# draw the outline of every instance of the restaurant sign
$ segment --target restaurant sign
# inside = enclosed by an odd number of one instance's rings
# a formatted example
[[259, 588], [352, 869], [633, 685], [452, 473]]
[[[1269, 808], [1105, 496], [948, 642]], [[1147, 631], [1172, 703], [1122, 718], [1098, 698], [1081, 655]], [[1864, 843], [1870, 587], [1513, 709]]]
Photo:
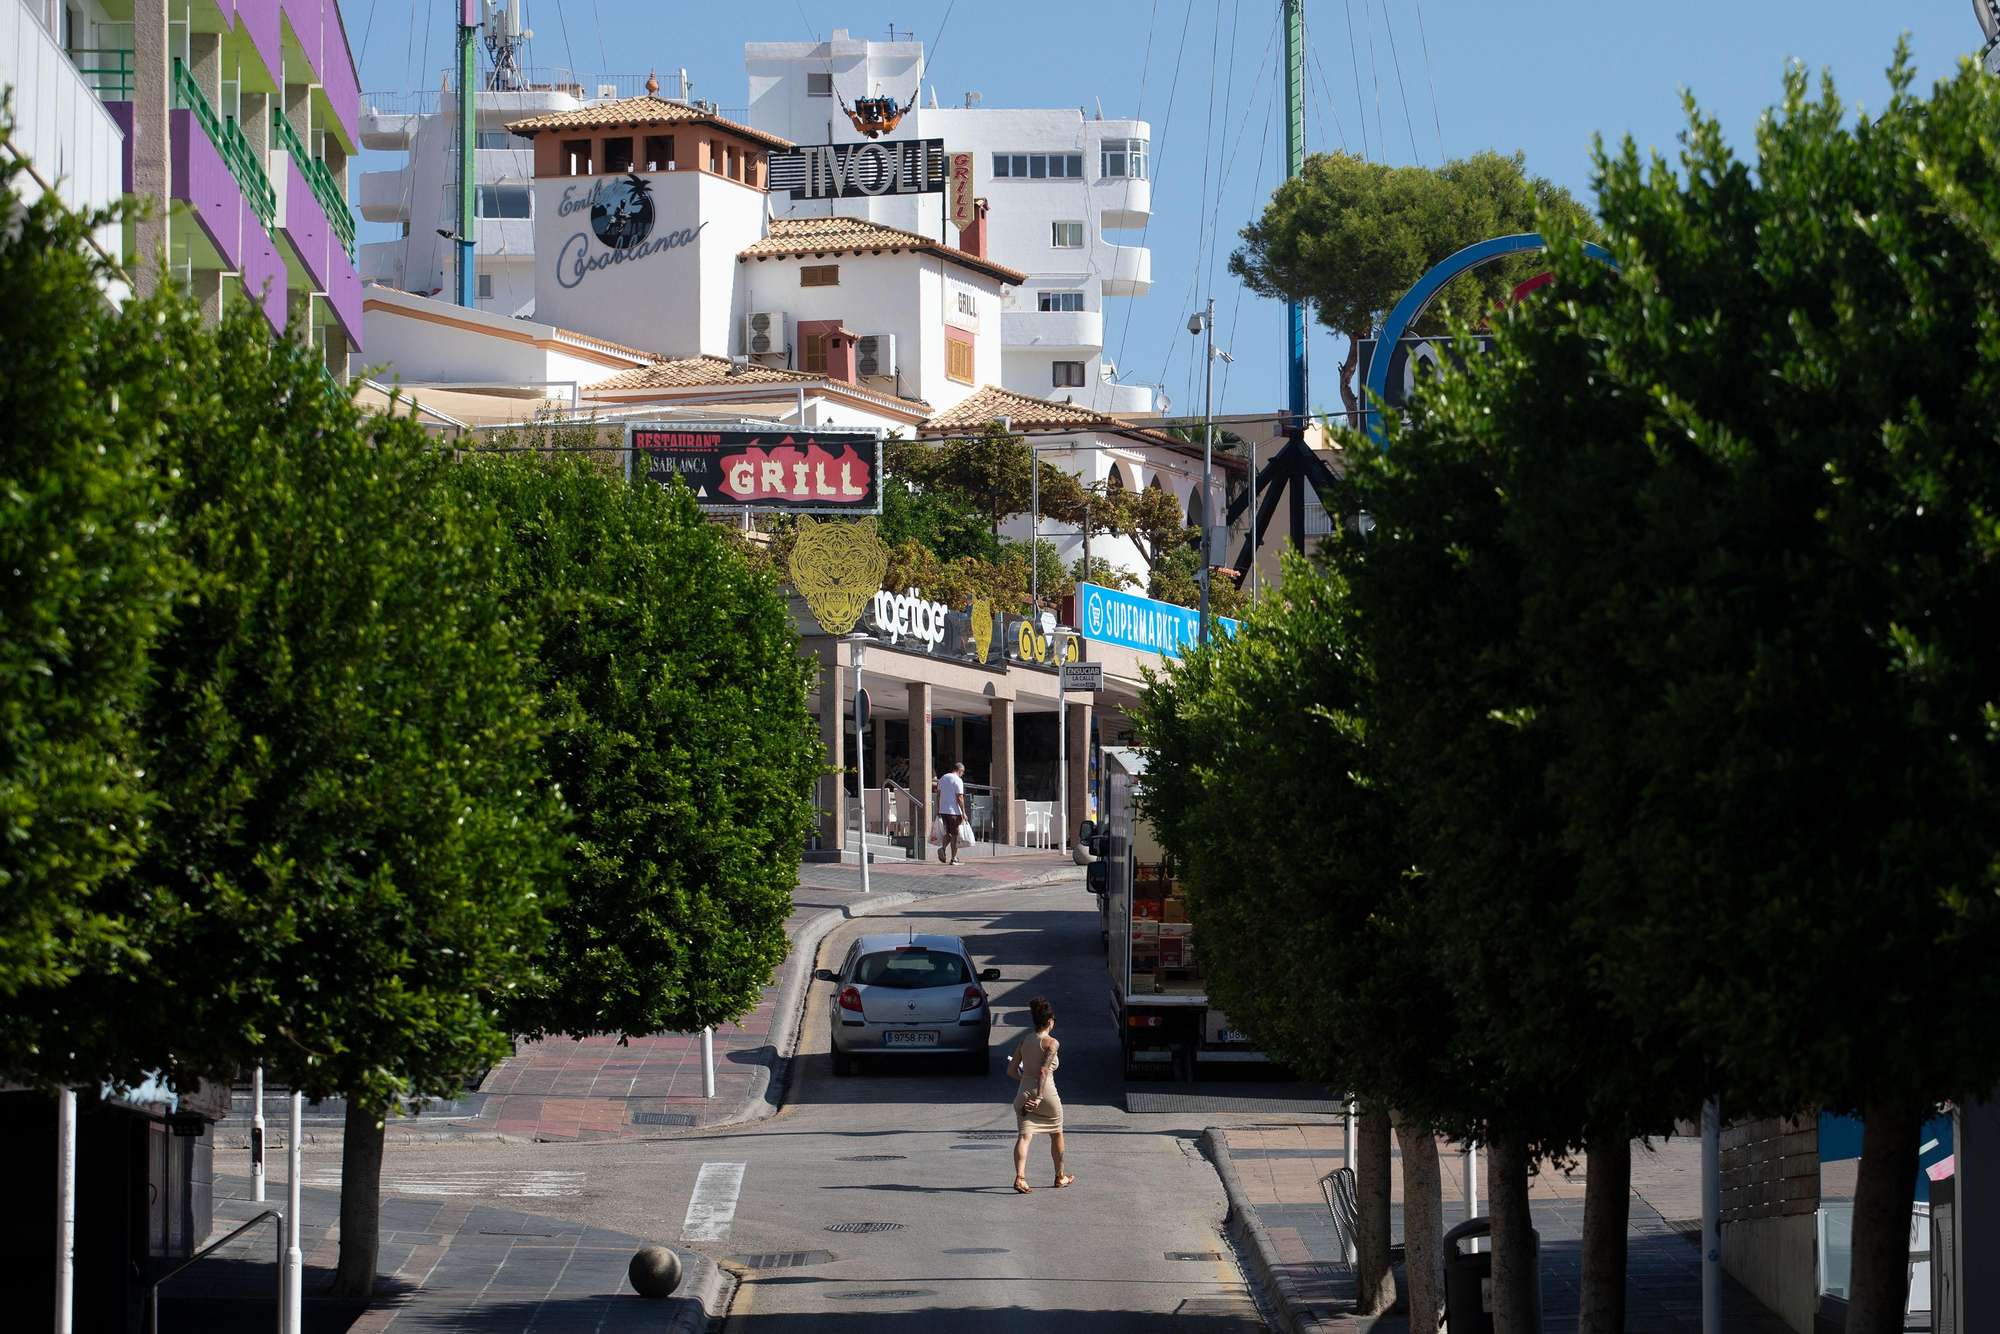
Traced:
[[703, 507], [829, 514], [875, 514], [881, 511], [881, 446], [878, 432], [857, 430], [750, 429], [695, 423], [632, 423], [627, 433], [634, 473], [665, 486], [678, 476]]
[[[1078, 585], [1081, 631], [1087, 638], [1168, 657], [1179, 657], [1184, 647], [1200, 642], [1200, 620], [1198, 610], [1092, 584]], [[1233, 638], [1241, 629], [1241, 621], [1217, 616], [1213, 618], [1218, 631]]]

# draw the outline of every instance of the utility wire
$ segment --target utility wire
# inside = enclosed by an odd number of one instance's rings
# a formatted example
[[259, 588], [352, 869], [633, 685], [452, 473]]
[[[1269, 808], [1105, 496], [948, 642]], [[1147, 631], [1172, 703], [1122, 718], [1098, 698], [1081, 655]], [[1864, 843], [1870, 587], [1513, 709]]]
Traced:
[[1371, 64], [1371, 80], [1373, 85], [1376, 115], [1376, 144], [1383, 163], [1387, 165], [1386, 146], [1386, 136], [1381, 108], [1381, 93], [1379, 77], [1379, 68], [1373, 43], [1372, 22], [1372, 0], [1364, 0], [1364, 14]]
[[572, 75], [576, 73], [576, 68], [573, 51], [561, 0], [556, 0], [556, 7], [559, 19], [559, 24], [563, 32], [565, 47], [565, 52]]
[[598, 0], [592, 0], [593, 6], [593, 15], [600, 47], [600, 68], [608, 72], [611, 67], [604, 43], [603, 31]]
[[[1184, 23], [1173, 78], [1170, 84], [1169, 99], [1160, 137], [1156, 142], [1159, 146], [1152, 159], [1153, 179], [1157, 180], [1159, 163], [1163, 160], [1164, 148], [1177, 95], [1178, 80], [1184, 57], [1188, 25], [1192, 10], [1193, 0], [1189, 0], [1188, 8], [1184, 15]], [[1128, 340], [1133, 307], [1128, 303], [1125, 321], [1121, 328], [1118, 360], [1122, 365]], [[1147, 225], [1142, 229], [1139, 249], [1143, 249], [1150, 231], [1151, 214], [1149, 211]], [[1165, 366], [1163, 365], [1160, 381], [1165, 380]], [[1148, 52], [1150, 52], [1151, 39], [1149, 34]]]
[[1427, 79], [1429, 83], [1440, 152], [1441, 162], [1448, 161], [1442, 137], [1441, 120], [1439, 116], [1434, 77], [1428, 53], [1427, 40], [1421, 6], [1421, 0], [1416, 0], [1415, 6], [1418, 18]]
[[1368, 160], [1370, 156], [1366, 124], [1366, 111], [1358, 69], [1358, 48], [1352, 32], [1352, 0], [1344, 0], [1344, 4], [1350, 47], [1350, 56], [1361, 126], [1363, 159]]
[[1385, 0], [1384, 11], [1386, 28], [1392, 53], [1392, 63], [1395, 73], [1412, 151], [1413, 162], [1421, 166], [1421, 159], [1415, 143], [1413, 121], [1410, 115], [1407, 100], [1407, 94], [1400, 68], [1400, 62], [1395, 40], [1389, 0]]
[[372, 36], [372, 26], [379, 0], [371, 0], [369, 15], [364, 31], [364, 38], [359, 57], [356, 62], [357, 65], [364, 65], [370, 37]]
[[1317, 67], [1319, 74], [1320, 82], [1326, 96], [1326, 109], [1332, 116], [1343, 150], [1347, 147], [1343, 125], [1339, 118], [1336, 99], [1313, 38], [1311, 28], [1303, 25], [1305, 38], [1305, 54], [1310, 56], [1311, 63], [1306, 69], [1306, 75], [1309, 81], [1312, 68]]

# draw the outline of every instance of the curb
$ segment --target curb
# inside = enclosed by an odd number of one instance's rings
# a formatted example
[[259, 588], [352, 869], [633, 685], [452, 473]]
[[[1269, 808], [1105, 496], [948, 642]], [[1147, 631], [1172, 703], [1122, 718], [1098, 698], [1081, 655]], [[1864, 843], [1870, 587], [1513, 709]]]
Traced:
[[1350, 1315], [1319, 1315], [1304, 1302], [1266, 1229], [1251, 1206], [1230, 1154], [1226, 1130], [1211, 1126], [1203, 1132], [1202, 1142], [1223, 1184], [1229, 1206], [1224, 1225], [1234, 1227], [1249, 1249], [1259, 1280], [1275, 1306], [1280, 1327], [1287, 1334], [1353, 1334], [1360, 1327]]
[[663, 1328], [669, 1334], [702, 1334], [726, 1315], [733, 1300], [737, 1278], [714, 1260], [697, 1252], [674, 1246], [675, 1253], [681, 1257], [687, 1279], [680, 1291], [669, 1298], [676, 1309]]

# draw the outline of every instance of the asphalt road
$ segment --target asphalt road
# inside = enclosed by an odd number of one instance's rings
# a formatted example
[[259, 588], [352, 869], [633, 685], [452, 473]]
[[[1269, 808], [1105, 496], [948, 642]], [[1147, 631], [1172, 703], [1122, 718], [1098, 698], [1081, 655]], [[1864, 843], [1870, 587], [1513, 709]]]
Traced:
[[[1209, 1107], [1141, 1114], [1127, 1112], [1126, 1092], [1312, 1095], [1282, 1088], [1125, 1084], [1118, 1063], [1095, 901], [1076, 880], [1027, 889], [1000, 889], [933, 898], [843, 925], [820, 946], [819, 963], [837, 962], [855, 934], [914, 929], [965, 936], [980, 967], [998, 966], [993, 1072], [977, 1078], [939, 1057], [859, 1064], [855, 1076], [834, 1078], [826, 1051], [831, 985], [812, 984], [785, 1110], [758, 1125], [642, 1141], [389, 1145], [383, 1171], [385, 1197], [475, 1196], [483, 1203], [693, 1249], [744, 1267], [728, 1334], [875, 1333], [1025, 1334], [1080, 1329], [1178, 1334], [1252, 1334], [1265, 1328], [1221, 1225], [1226, 1209], [1220, 1181], [1198, 1148], [1202, 1127], [1272, 1119], [1269, 1104], [1248, 1115]], [[1053, 1191], [1047, 1139], [1038, 1136], [1028, 1168], [1034, 1194], [1012, 1191], [1013, 1082], [1003, 1076], [1003, 1056], [1026, 1032], [1028, 999], [1044, 994], [1056, 1008], [1072, 1187]], [[337, 1154], [307, 1151], [307, 1172], [337, 1179]]]

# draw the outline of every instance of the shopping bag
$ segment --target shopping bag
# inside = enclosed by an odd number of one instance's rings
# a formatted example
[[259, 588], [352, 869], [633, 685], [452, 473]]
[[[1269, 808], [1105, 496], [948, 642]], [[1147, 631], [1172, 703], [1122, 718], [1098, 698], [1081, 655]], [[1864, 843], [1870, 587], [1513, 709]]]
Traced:
[[943, 845], [946, 841], [946, 832], [941, 817], [934, 817], [930, 829], [929, 840], [932, 845]]

